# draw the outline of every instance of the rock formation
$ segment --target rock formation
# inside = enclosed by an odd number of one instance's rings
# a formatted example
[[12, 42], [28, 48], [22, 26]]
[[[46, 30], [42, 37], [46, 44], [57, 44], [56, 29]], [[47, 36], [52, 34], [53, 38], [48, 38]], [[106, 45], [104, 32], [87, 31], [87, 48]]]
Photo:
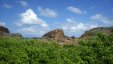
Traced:
[[9, 29], [3, 26], [0, 26], [0, 37], [22, 37], [22, 35], [18, 33], [10, 33], [10, 31], [8, 30]]
[[51, 40], [51, 39], [61, 43], [70, 43], [74, 42], [72, 38], [65, 36], [63, 30], [59, 29], [55, 29], [55, 30], [49, 32], [43, 35], [42, 37], [46, 39]]
[[98, 28], [94, 28], [90, 30], [85, 32], [81, 37], [83, 37], [94, 36], [98, 33], [108, 34], [109, 35], [113, 33], [113, 27], [96, 27]]
[[47, 33], [44, 35], [42, 36], [45, 38], [54, 38], [55, 39], [64, 38], [64, 34], [63, 30], [59, 29], [58, 29], [51, 31]]
[[8, 28], [4, 27], [5, 26], [0, 26], [0, 33], [9, 33], [9, 32]]

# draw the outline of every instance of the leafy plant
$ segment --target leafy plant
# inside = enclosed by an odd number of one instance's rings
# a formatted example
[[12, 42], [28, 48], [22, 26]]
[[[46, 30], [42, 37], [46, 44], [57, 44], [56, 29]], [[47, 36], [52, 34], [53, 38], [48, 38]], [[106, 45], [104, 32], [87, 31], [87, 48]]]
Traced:
[[113, 34], [111, 35], [107, 35], [99, 33], [93, 38], [94, 37], [84, 40], [80, 39], [79, 42], [80, 43], [76, 45], [74, 44], [63, 45], [59, 45], [56, 43], [52, 41], [48, 41], [48, 42], [38, 39], [24, 39], [18, 38], [20, 39], [14, 38], [0, 38], [0, 64], [113, 64]]

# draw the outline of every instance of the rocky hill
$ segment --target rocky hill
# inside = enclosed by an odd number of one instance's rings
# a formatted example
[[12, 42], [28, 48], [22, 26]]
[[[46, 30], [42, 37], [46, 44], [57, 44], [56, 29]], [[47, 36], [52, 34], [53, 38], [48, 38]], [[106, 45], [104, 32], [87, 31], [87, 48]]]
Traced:
[[18, 33], [10, 33], [9, 29], [3, 26], [0, 26], [0, 37], [22, 37], [22, 35]]
[[49, 32], [43, 35], [44, 38], [54, 38], [55, 39], [64, 38], [65, 35], [64, 34], [63, 30], [59, 29], [55, 29], [55, 30]]
[[[53, 30], [43, 35], [42, 38], [39, 39], [52, 40], [62, 43], [76, 43], [75, 39], [76, 41], [76, 38], [74, 36], [70, 37], [69, 37], [65, 35], [63, 30], [61, 29], [57, 29]], [[90, 30], [85, 32], [80, 38], [86, 38], [90, 36], [94, 36], [98, 33], [102, 33], [107, 34], [109, 35], [113, 33], [113, 26], [111, 27], [99, 27], [91, 29]], [[7, 37], [5, 36], [12, 37], [22, 37], [22, 35], [18, 33], [10, 33], [9, 29], [3, 26], [0, 26], [0, 37]]]
[[0, 33], [9, 33], [9, 32], [8, 28], [4, 27], [5, 26], [0, 26]]
[[73, 43], [74, 41], [72, 40], [74, 39], [67, 36], [65, 36], [63, 30], [61, 29], [56, 29], [54, 30], [53, 30], [43, 35], [42, 38], [49, 40], [54, 40], [61, 43]]
[[113, 26], [111, 27], [99, 27], [91, 29], [90, 30], [85, 32], [81, 37], [85, 37], [97, 35], [95, 34], [99, 33], [108, 34], [109, 35], [113, 33]]
[[[49, 40], [50, 39], [54, 40], [58, 42], [68, 43], [72, 43], [77, 42], [73, 40], [75, 39], [76, 41], [76, 38], [74, 37], [69, 37], [65, 35], [64, 34], [63, 30], [59, 29], [55, 29], [55, 30], [49, 32], [44, 35], [43, 34], [43, 38], [44, 38]], [[85, 32], [80, 38], [87, 38], [88, 37], [97, 35], [97, 33], [101, 33], [109, 35], [113, 33], [113, 27], [98, 27], [96, 28], [90, 29], [90, 30]]]

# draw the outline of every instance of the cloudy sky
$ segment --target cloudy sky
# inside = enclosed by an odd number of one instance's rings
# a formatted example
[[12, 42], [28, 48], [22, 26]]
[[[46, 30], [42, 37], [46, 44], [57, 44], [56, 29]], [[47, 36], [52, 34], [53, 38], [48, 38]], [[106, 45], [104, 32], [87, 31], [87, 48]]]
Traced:
[[23, 36], [28, 37], [39, 37], [51, 30], [56, 29], [63, 29], [65, 33], [65, 35], [79, 37], [85, 31], [96, 27], [100, 27], [113, 26], [113, 0], [0, 0], [0, 25], [5, 26], [12, 32], [15, 33], [21, 33]]

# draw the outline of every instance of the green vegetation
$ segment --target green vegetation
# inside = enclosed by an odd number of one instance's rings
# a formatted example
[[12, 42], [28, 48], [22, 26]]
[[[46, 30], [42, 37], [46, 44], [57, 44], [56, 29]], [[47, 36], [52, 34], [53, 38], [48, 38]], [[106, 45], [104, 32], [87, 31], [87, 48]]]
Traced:
[[69, 44], [67, 45], [58, 45], [57, 43], [53, 42], [46, 42], [42, 40], [38, 39], [27, 39], [5, 38], [0, 38], [0, 64], [113, 64], [113, 34], [111, 35], [98, 34], [97, 36], [90, 38], [87, 40], [80, 40], [80, 43], [76, 45]]

